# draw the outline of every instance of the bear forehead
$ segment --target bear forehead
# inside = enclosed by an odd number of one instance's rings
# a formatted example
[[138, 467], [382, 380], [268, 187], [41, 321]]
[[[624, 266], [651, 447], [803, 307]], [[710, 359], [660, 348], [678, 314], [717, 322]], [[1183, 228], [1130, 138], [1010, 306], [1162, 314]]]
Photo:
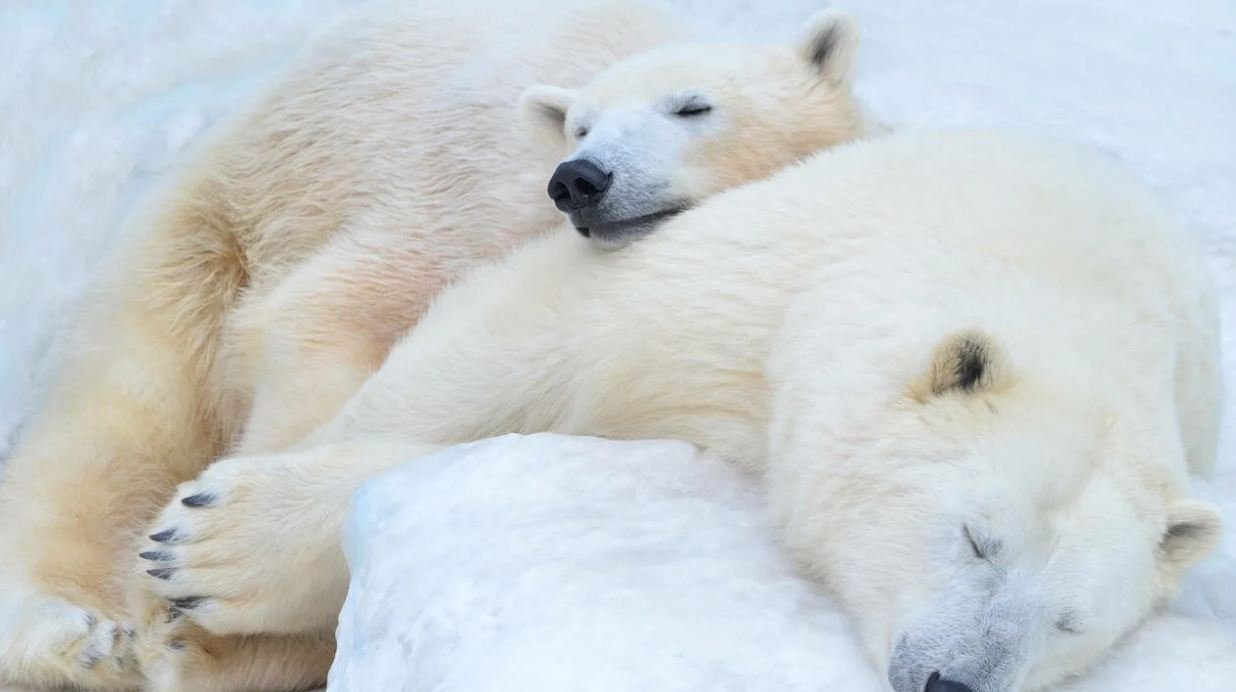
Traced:
[[1061, 427], [1027, 430], [1004, 434], [1009, 428], [998, 425], [975, 438], [941, 449], [920, 443], [910, 454], [921, 454], [921, 463], [897, 462], [902, 472], [890, 472], [884, 464], [886, 478], [873, 484], [898, 484], [910, 479], [923, 483], [923, 492], [943, 493], [953, 499], [939, 504], [944, 511], [1000, 522], [1002, 517], [1010, 529], [1047, 529], [1071, 518], [1089, 517], [1092, 525], [1100, 517], [1159, 517], [1173, 498], [1183, 491], [1171, 465], [1160, 462], [1145, 450], [1127, 445], [1128, 440], [1111, 435], [1091, 436], [1083, 425], [1071, 440]]
[[626, 100], [642, 97], [662, 97], [681, 91], [723, 88], [734, 91], [764, 88], [779, 61], [772, 59], [771, 50], [737, 46], [686, 45], [656, 49], [632, 57], [616, 65], [594, 78], [580, 93], [581, 100], [602, 101], [616, 98]]
[[1098, 536], [1113, 549], [1118, 544], [1135, 553], [1148, 555], [1160, 532], [1159, 525], [1170, 500], [1158, 479], [1142, 476], [1138, 470], [1114, 465], [1099, 465], [1084, 473], [1065, 478], [1056, 477], [1050, 467], [1042, 467], [1036, 473], [1005, 476], [983, 474], [970, 478], [970, 488], [977, 488], [957, 504], [958, 516], [969, 529], [993, 541], [1007, 545], [1026, 557], [1046, 557], [1079, 544], [1087, 545]]

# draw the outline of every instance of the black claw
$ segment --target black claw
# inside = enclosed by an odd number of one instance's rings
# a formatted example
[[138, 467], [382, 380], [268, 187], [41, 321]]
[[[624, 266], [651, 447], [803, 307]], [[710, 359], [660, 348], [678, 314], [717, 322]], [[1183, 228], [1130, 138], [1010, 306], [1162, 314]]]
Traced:
[[169, 608], [166, 621], [168, 623], [174, 622], [176, 620], [182, 615], [182, 611], [175, 608]]
[[171, 602], [175, 609], [182, 610], [190, 610], [195, 608], [205, 600], [205, 597], [199, 596], [192, 596], [194, 597], [189, 597], [174, 599]]
[[184, 498], [181, 503], [186, 507], [195, 508], [204, 507], [214, 503], [216, 499], [214, 495], [210, 493], [200, 493]]
[[175, 570], [167, 568], [158, 568], [156, 569], [147, 570], [147, 574], [153, 577], [163, 580], [169, 580]]
[[183, 650], [186, 645], [184, 641], [177, 639], [178, 640], [173, 640], [168, 643], [168, 648], [175, 650]]
[[177, 534], [176, 529], [168, 529], [149, 536], [149, 539], [158, 543], [167, 543], [171, 542], [177, 538]]
[[170, 554], [162, 551], [147, 551], [139, 554], [140, 559], [156, 562], [167, 562], [170, 558]]

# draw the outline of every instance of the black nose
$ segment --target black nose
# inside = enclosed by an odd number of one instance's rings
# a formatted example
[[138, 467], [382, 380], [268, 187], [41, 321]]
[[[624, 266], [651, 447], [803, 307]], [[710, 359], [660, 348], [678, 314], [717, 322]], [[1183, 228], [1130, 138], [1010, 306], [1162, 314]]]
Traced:
[[965, 684], [942, 678], [938, 672], [932, 674], [927, 683], [924, 692], [973, 692], [971, 688]]
[[548, 193], [560, 211], [567, 212], [597, 205], [604, 196], [610, 185], [612, 175], [604, 171], [594, 163], [583, 159], [577, 159], [560, 163], [549, 181]]

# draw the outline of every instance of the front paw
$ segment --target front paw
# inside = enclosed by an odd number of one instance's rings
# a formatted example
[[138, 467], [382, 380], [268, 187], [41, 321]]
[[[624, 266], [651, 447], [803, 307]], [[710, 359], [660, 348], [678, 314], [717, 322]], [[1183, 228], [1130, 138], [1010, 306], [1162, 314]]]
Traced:
[[340, 585], [338, 575], [342, 559], [339, 537], [342, 510], [319, 503], [313, 484], [300, 477], [287, 455], [225, 459], [208, 468], [197, 480], [182, 485], [175, 499], [163, 511], [139, 557], [147, 589], [166, 601], [173, 614], [182, 615], [215, 635], [305, 631], [334, 620], [346, 592], [346, 568]]
[[214, 669], [216, 661], [210, 650], [218, 647], [221, 640], [206, 633], [177, 610], [158, 600], [149, 600], [140, 608], [144, 621], [137, 640], [136, 653], [146, 680], [145, 692], [178, 692], [208, 689], [203, 683], [203, 675]]

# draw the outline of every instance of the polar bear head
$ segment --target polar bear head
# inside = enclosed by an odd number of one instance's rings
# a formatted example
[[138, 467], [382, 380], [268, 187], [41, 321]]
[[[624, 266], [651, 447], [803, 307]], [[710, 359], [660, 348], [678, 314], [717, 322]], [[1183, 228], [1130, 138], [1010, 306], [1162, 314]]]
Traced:
[[1221, 532], [1221, 518], [1207, 503], [1183, 497], [1185, 477], [1174, 413], [1168, 429], [1156, 428], [1141, 406], [1122, 409], [1111, 392], [1096, 392], [1079, 372], [1030, 371], [1006, 358], [1000, 345], [984, 331], [965, 329], [944, 338], [917, 361], [885, 365], [896, 377], [881, 376], [841, 398], [802, 386], [790, 396], [801, 420], [780, 423], [769, 480], [791, 549], [839, 598], [896, 692], [1033, 692], [1087, 668], [1172, 594], [1182, 572], [1212, 549]]
[[763, 47], [734, 45], [688, 44], [654, 49], [619, 62], [576, 91], [544, 85], [529, 87], [520, 100], [521, 116], [536, 138], [566, 154], [549, 183], [549, 194], [579, 232], [603, 245], [620, 245], [644, 233], [663, 220], [724, 189], [759, 178], [814, 151], [858, 137], [864, 130], [864, 119], [850, 91], [850, 69], [858, 34], [851, 20], [826, 10], [811, 19], [799, 40], [790, 46]]

